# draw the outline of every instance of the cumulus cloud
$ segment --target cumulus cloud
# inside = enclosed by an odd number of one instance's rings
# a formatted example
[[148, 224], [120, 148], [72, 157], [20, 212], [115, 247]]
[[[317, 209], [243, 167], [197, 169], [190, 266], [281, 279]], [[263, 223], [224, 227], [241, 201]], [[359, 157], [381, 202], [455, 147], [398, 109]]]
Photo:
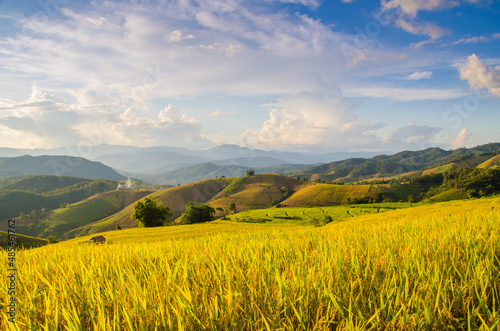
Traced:
[[190, 34], [186, 36], [184, 36], [181, 30], [177, 29], [169, 33], [164, 39], [168, 42], [177, 42], [181, 41], [185, 39], [194, 39], [195, 37], [194, 35]]
[[422, 72], [416, 72], [407, 76], [407, 79], [409, 80], [413, 80], [430, 79], [432, 76], [432, 72], [430, 71], [426, 71]]
[[174, 106], [169, 105], [159, 112], [157, 117], [151, 116], [147, 117], [122, 104], [118, 109], [115, 99], [99, 95], [92, 91], [83, 91], [79, 94], [81, 103], [72, 103], [44, 93], [35, 85], [29, 98], [22, 102], [15, 102], [11, 100], [0, 100], [0, 139], [5, 146], [32, 148], [42, 148], [77, 145], [83, 141], [90, 142], [95, 145], [103, 143], [114, 144], [127, 144], [139, 146], [165, 145], [186, 147], [191, 146], [209, 147], [214, 144], [206, 138], [201, 125], [198, 121], [183, 114]]
[[471, 132], [466, 128], [463, 128], [458, 135], [453, 141], [452, 144], [452, 148], [455, 149], [461, 148], [466, 146], [467, 139], [471, 136]]
[[[250, 5], [246, 2], [193, 0], [189, 1], [164, 1], [145, 4], [108, 2], [104, 5], [95, 3], [75, 12], [70, 9], [61, 10], [61, 14], [47, 22], [43, 20], [37, 23], [36, 29], [29, 29], [32, 23], [29, 18], [19, 21], [23, 33], [6, 38], [0, 38], [0, 70], [5, 71], [4, 81], [15, 81], [21, 73], [29, 80], [37, 81], [41, 86], [53, 88], [63, 86], [100, 91], [108, 95], [138, 94], [137, 90], [141, 91], [150, 68], [159, 67], [164, 79], [152, 88], [148, 88], [145, 102], [160, 95], [164, 97], [194, 96], [209, 93], [222, 93], [232, 95], [267, 93], [273, 94], [288, 93], [311, 89], [311, 81], [303, 78], [312, 72], [330, 78], [337, 70], [335, 64], [344, 62], [343, 55], [333, 51], [344, 37], [329, 26], [304, 14], [277, 11], [271, 1], [260, 6]], [[283, 2], [302, 4], [311, 8], [319, 5], [321, 1], [299, 0]], [[305, 59], [313, 59], [305, 65]]]
[[500, 98], [500, 65], [493, 67], [492, 66], [488, 67], [485, 63], [478, 58], [476, 54], [473, 54], [468, 57], [466, 63], [459, 66], [458, 71], [459, 71], [461, 80], [467, 80], [472, 89], [479, 89], [484, 88], [488, 89], [491, 94]]
[[287, 149], [293, 146], [298, 146], [304, 148], [326, 148], [334, 146], [341, 149], [357, 147], [364, 144], [380, 141], [372, 132], [385, 125], [381, 123], [372, 123], [364, 121], [355, 114], [355, 107], [337, 90], [327, 92], [318, 93], [303, 92], [282, 98], [270, 110], [268, 119], [259, 130], [247, 130], [241, 135], [243, 145], [265, 148], [282, 148]]
[[400, 128], [391, 133], [388, 137], [384, 138], [386, 143], [396, 144], [400, 143], [407, 144], [414, 144], [416, 146], [433, 145], [427, 142], [432, 142], [438, 135], [442, 130], [442, 128], [435, 127], [431, 127], [426, 125], [418, 125], [414, 122], [410, 121], [408, 125]]

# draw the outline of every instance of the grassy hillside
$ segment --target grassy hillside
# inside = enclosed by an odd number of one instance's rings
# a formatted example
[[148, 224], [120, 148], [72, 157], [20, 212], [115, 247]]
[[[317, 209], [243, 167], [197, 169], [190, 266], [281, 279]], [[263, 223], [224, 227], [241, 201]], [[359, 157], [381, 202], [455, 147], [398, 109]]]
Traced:
[[92, 180], [81, 178], [49, 176], [31, 176], [11, 177], [0, 180], [0, 221], [4, 221], [10, 218], [19, 216], [21, 213], [26, 215], [30, 214], [35, 217], [41, 217], [46, 211], [55, 209], [64, 204], [77, 202], [87, 198], [97, 193], [100, 193], [117, 188], [117, 182], [104, 180]]
[[55, 190], [66, 188], [81, 183], [89, 183], [93, 181], [90, 179], [66, 176], [36, 175], [28, 175], [24, 176], [17, 176], [5, 178], [0, 178], [0, 190], [17, 190], [41, 194], [51, 192]]
[[485, 161], [477, 166], [477, 168], [496, 168], [500, 167], [500, 154], [499, 154]]
[[389, 185], [345, 185], [323, 184], [312, 184], [294, 193], [289, 199], [288, 199], [281, 203], [283, 206], [292, 207], [325, 206], [338, 205], [346, 202], [348, 197], [358, 197], [369, 196], [373, 197], [377, 193], [389, 193], [391, 190]]
[[[300, 183], [297, 179], [273, 174], [263, 174], [254, 176], [237, 178], [234, 182], [209, 201], [214, 208], [218, 207], [224, 209], [234, 202], [236, 205], [236, 213], [248, 209], [256, 209], [269, 208], [284, 199], [284, 192], [281, 190], [284, 186], [290, 193], [300, 188]], [[225, 214], [219, 210], [216, 214], [217, 217], [221, 217]]]
[[[184, 212], [187, 202], [191, 201], [197, 204], [208, 201], [217, 194], [233, 180], [231, 179], [213, 179], [175, 187], [155, 192], [147, 196], [158, 198], [174, 212], [171, 220], [175, 220]], [[88, 225], [80, 229], [75, 229], [70, 236], [76, 236], [94, 233], [98, 232], [114, 230], [117, 223], [123, 229], [132, 228], [137, 227], [137, 221], [129, 219], [133, 212], [134, 203], [132, 203], [119, 212], [110, 216]]]
[[276, 208], [256, 210], [249, 210], [234, 215], [230, 215], [225, 218], [230, 221], [249, 223], [259, 223], [271, 225], [283, 224], [290, 225], [321, 225], [325, 216], [329, 216], [331, 222], [335, 222], [353, 218], [358, 216], [381, 213], [398, 209], [407, 208], [413, 205], [410, 203], [373, 203], [375, 204], [357, 205], [350, 205], [323, 207], [311, 207], [301, 208], [294, 207]]
[[[391, 189], [391, 185], [342, 185], [306, 183], [302, 183], [295, 178], [272, 174], [263, 174], [245, 177], [213, 179], [191, 184], [184, 185], [156, 192], [150, 195], [158, 198], [173, 211], [172, 221], [178, 219], [184, 211], [187, 202], [191, 201], [197, 204], [202, 202], [210, 204], [216, 211], [215, 218], [222, 218], [225, 214], [225, 210], [231, 203], [235, 203], [237, 213], [247, 210], [262, 209], [269, 208], [278, 204], [284, 207], [293, 207], [330, 206], [345, 203], [348, 197], [373, 197], [378, 193], [382, 193], [392, 197], [401, 197], [405, 199], [412, 193], [407, 193], [409, 185], [402, 188]], [[133, 203], [115, 214], [78, 229], [72, 230], [71, 237], [106, 231], [114, 230], [117, 223], [123, 229], [137, 227], [137, 221], [129, 219], [133, 212]], [[420, 189], [416, 185], [416, 189], [420, 194]]]
[[[45, 239], [38, 238], [22, 235], [16, 233], [16, 239], [17, 247], [20, 248], [31, 248], [44, 246], [49, 244], [49, 241]], [[9, 241], [8, 232], [0, 231], [0, 248], [4, 248], [4, 249], [9, 247]]]
[[[151, 190], [128, 191], [112, 191], [98, 194], [79, 202], [48, 212], [42, 217], [23, 217], [17, 218], [18, 224], [17, 230], [20, 233], [33, 236], [43, 236], [41, 237], [55, 236], [61, 239], [66, 239], [71, 237], [70, 231], [106, 217], [115, 213], [126, 206], [151, 193]], [[0, 230], [6, 230], [7, 226], [7, 222], [0, 222]]]
[[[500, 199], [482, 199], [437, 204], [357, 217], [319, 227], [243, 223], [220, 221], [197, 225], [116, 231], [104, 234], [108, 240], [106, 245], [85, 244], [89, 237], [18, 253], [18, 298], [17, 323], [33, 329], [48, 329], [199, 330], [203, 329], [288, 330], [358, 330], [379, 329], [402, 330], [464, 330], [495, 329], [500, 321], [497, 304], [500, 300], [498, 288], [500, 233]], [[10, 325], [3, 305], [0, 310], [0, 328], [7, 330]], [[0, 303], [8, 302], [7, 286], [1, 286]], [[1, 263], [0, 273], [7, 274], [6, 263]]]

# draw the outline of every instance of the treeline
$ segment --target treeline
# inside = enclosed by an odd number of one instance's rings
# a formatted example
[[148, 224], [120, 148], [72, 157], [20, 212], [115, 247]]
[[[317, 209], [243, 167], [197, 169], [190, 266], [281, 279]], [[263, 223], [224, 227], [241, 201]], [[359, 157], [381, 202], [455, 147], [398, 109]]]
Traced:
[[[395, 180], [388, 181], [384, 181], [384, 183], [411, 185], [420, 187], [423, 191], [419, 194], [414, 195], [410, 194], [403, 200], [399, 199], [401, 201], [415, 202], [431, 198], [439, 194], [449, 190], [464, 191], [469, 198], [477, 198], [500, 191], [500, 169], [461, 168], [450, 170], [445, 172], [413, 177], [401, 177]], [[399, 201], [392, 194], [384, 194], [378, 193], [374, 196], [366, 196], [347, 198], [344, 204], [358, 204]]]
[[[108, 186], [116, 185], [116, 182], [101, 180], [90, 180], [81, 178], [48, 176], [26, 176], [27, 178], [21, 177], [4, 179], [0, 184], [0, 221], [2, 221], [22, 215], [37, 217], [41, 217], [49, 210], [55, 209], [65, 205], [83, 200], [95, 194], [104, 192], [108, 190]], [[15, 184], [19, 182], [19, 187]], [[10, 190], [5, 189], [7, 186]]]
[[447, 190], [453, 189], [457, 190], [466, 191], [470, 197], [478, 197], [490, 194], [500, 190], [500, 169], [479, 169], [463, 168], [448, 171], [442, 174], [436, 174], [433, 178], [439, 178], [440, 175], [442, 180], [441, 185], [428, 191], [427, 197], [431, 197]]

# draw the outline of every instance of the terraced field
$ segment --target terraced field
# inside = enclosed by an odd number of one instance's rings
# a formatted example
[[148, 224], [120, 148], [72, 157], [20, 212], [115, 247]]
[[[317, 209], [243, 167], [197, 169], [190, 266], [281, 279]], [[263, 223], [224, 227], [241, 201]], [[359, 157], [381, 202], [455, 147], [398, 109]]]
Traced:
[[[500, 198], [441, 203], [353, 217], [341, 222], [332, 222], [323, 227], [301, 226], [292, 220], [282, 219], [282, 223], [258, 223], [219, 221], [196, 225], [130, 229], [103, 233], [108, 240], [105, 245], [88, 244], [88, 237], [30, 250], [17, 251], [17, 307], [16, 324], [9, 323], [5, 305], [10, 299], [6, 286], [0, 286], [0, 330], [203, 330], [244, 330], [493, 330], [500, 325], [498, 306], [500, 299], [498, 276], [500, 272]], [[270, 209], [261, 213], [284, 213], [275, 216], [291, 214], [291, 210]], [[0, 274], [7, 274], [6, 263], [0, 263]], [[7, 252], [1, 251], [0, 258], [6, 262]], [[325, 208], [318, 208], [317, 213], [324, 213]]]
[[346, 185], [324, 184], [312, 184], [302, 189], [295, 193], [288, 199], [282, 203], [283, 206], [290, 207], [326, 206], [339, 205], [346, 202], [348, 197], [358, 197], [369, 196], [373, 197], [377, 193], [386, 193], [391, 192], [390, 186], [382, 184], [376, 185]]

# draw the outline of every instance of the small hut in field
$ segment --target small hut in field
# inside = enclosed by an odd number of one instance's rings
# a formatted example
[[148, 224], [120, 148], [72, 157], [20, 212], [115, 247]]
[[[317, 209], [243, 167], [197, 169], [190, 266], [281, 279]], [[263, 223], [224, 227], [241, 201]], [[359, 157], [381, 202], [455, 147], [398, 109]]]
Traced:
[[97, 244], [104, 244], [106, 240], [102, 235], [101, 236], [97, 236], [90, 239], [89, 241], [94, 243]]

